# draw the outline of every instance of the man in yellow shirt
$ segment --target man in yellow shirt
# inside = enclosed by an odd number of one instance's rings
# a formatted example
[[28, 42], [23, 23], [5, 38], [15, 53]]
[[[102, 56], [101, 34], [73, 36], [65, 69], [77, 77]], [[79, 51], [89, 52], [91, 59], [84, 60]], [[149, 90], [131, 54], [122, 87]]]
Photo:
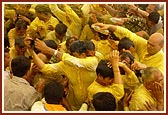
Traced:
[[164, 87], [163, 89], [164, 83], [163, 75], [157, 68], [153, 67], [147, 67], [144, 71], [143, 69], [142, 76], [143, 84], [142, 84], [135, 90], [134, 91], [130, 98], [130, 101], [126, 102], [129, 105], [123, 105], [125, 106], [125, 110], [134, 111], [163, 111], [164, 109]]
[[21, 19], [17, 20], [17, 21], [15, 25], [15, 28], [11, 29], [8, 33], [9, 44], [11, 48], [12, 47], [13, 47], [15, 43], [15, 39], [17, 38], [21, 38], [26, 36], [26, 30], [28, 25], [27, 22], [22, 19]]
[[58, 18], [53, 17], [52, 15], [48, 4], [39, 4], [37, 5], [36, 5], [35, 9], [35, 13], [37, 17], [31, 22], [29, 27], [27, 31], [29, 31], [27, 32], [35, 35], [33, 36], [43, 39], [46, 37], [47, 33], [53, 30], [54, 30], [55, 26], [60, 22], [56, 19]]
[[67, 30], [67, 36], [75, 36], [79, 37], [81, 33], [82, 25], [82, 20], [69, 5], [65, 4], [63, 4], [61, 5], [63, 9], [64, 10], [59, 9], [58, 5], [56, 4], [50, 4], [49, 6], [50, 8], [52, 13], [64, 24], [68, 27]]
[[15, 41], [15, 45], [14, 46], [10, 48], [9, 55], [10, 53], [10, 58], [12, 59], [18, 56], [22, 55], [28, 58], [31, 56], [30, 53], [24, 43], [24, 38], [16, 38]]
[[[110, 54], [110, 61], [106, 60], [101, 60], [98, 65], [96, 69], [97, 79], [89, 86], [87, 90], [88, 90], [88, 97], [90, 104], [93, 97], [93, 95], [99, 92], [108, 92], [112, 94], [115, 98], [117, 106], [118, 100], [119, 101], [124, 95], [124, 88], [122, 80], [120, 73], [119, 67], [117, 62], [119, 61], [119, 52], [115, 50], [113, 50]], [[94, 110], [94, 108], [91, 103], [91, 108], [90, 106], [89, 110]], [[119, 107], [115, 107], [117, 108]]]
[[[57, 75], [66, 75], [69, 80], [68, 84], [69, 90], [69, 94], [67, 97], [67, 99], [73, 111], [74, 110], [79, 110], [80, 107], [87, 97], [87, 88], [96, 78], [96, 72], [92, 70], [89, 70], [85, 68], [79, 68], [78, 66], [74, 65], [67, 64], [63, 61], [53, 64], [44, 64], [44, 62], [40, 60], [33, 50], [30, 47], [28, 42], [27, 41], [27, 46], [28, 46], [31, 53], [33, 57], [34, 63], [40, 68], [41, 72], [50, 75], [50, 74], [52, 75], [53, 73]], [[81, 42], [77, 42], [77, 40], [74, 45], [72, 43], [70, 50], [74, 53], [72, 53], [72, 54], [79, 58], [81, 58], [82, 62], [87, 62], [89, 61], [92, 65], [92, 61], [94, 65], [96, 68], [96, 60], [98, 64], [98, 60], [94, 57], [90, 57], [89, 59], [82, 58], [87, 56], [86, 55], [85, 53], [86, 51], [86, 46]], [[49, 52], [47, 53], [53, 52], [50, 54], [54, 54], [55, 50], [48, 50], [47, 48], [43, 48], [45, 49]], [[63, 59], [66, 58], [67, 58], [68, 54], [64, 55], [62, 55]], [[76, 46], [80, 44], [83, 44], [77, 47]], [[35, 45], [39, 44], [38, 43], [38, 39], [37, 42]], [[78, 49], [79, 51], [79, 52], [77, 51]], [[73, 46], [72, 48], [72, 44]], [[79, 47], [81, 48], [78, 48]]]
[[129, 38], [132, 42], [133, 41], [135, 48], [135, 50], [139, 58], [139, 62], [135, 62], [132, 66], [133, 69], [138, 70], [143, 69], [147, 67], [152, 66], [157, 67], [164, 75], [164, 53], [162, 49], [164, 45], [164, 37], [163, 35], [159, 33], [155, 33], [150, 36], [148, 40], [146, 40], [143, 38], [139, 36], [138, 36], [134, 33], [133, 33], [127, 29], [119, 26], [105, 24], [99, 23], [93, 25], [98, 26], [103, 29], [108, 29], [113, 32], [117, 37], [121, 39], [125, 37]]

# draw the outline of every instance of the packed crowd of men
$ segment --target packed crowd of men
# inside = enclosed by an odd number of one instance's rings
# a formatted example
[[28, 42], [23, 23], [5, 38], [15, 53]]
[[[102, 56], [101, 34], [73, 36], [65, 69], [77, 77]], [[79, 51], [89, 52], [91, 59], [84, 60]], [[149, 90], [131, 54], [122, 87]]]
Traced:
[[4, 93], [3, 97], [4, 103], [3, 107], [4, 111], [34, 111], [38, 112], [43, 111], [130, 111], [163, 111], [166, 109], [164, 101], [164, 78], [165, 74], [164, 65], [164, 4], [103, 4], [59, 4], [4, 4], [4, 68], [3, 73], [4, 89]]

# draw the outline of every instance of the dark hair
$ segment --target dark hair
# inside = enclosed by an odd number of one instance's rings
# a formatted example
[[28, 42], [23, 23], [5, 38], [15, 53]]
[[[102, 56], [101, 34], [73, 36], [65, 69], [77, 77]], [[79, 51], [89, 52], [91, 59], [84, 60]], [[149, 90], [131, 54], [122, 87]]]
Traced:
[[67, 30], [67, 26], [66, 25], [62, 23], [58, 23], [55, 28], [55, 32], [59, 34], [60, 35], [65, 34]]
[[5, 47], [7, 48], [4, 48], [4, 53], [8, 53], [10, 51], [9, 48]]
[[64, 88], [62, 84], [58, 82], [54, 81], [50, 82], [44, 87], [44, 93], [45, 101], [49, 104], [59, 104], [60, 103], [62, 98], [63, 98], [64, 92]]
[[114, 73], [111, 67], [110, 69], [107, 65], [107, 63], [110, 61], [106, 60], [101, 60], [98, 64], [97, 68], [96, 69], [96, 74], [98, 75], [99, 74], [104, 78], [111, 77], [109, 78], [114, 78]]
[[55, 41], [51, 40], [44, 40], [45, 44], [49, 47], [53, 49], [57, 49], [57, 43], [56, 45]]
[[119, 41], [120, 39], [113, 33], [115, 32], [110, 31], [110, 38], [114, 40]]
[[106, 40], [107, 39], [109, 35], [101, 34], [103, 33], [98, 32], [98, 36], [99, 36], [101, 40]]
[[149, 14], [148, 19], [152, 22], [156, 24], [157, 24], [160, 18], [160, 14], [157, 12], [152, 12], [150, 13]]
[[76, 52], [80, 54], [85, 53], [86, 53], [86, 45], [84, 41], [81, 41], [77, 40], [73, 42], [70, 46], [70, 52], [72, 53]]
[[125, 60], [127, 56], [128, 58], [129, 56], [130, 62], [130, 64], [133, 64], [134, 62], [134, 56], [128, 52], [121, 52], [120, 54], [121, 60]]
[[92, 41], [88, 40], [85, 41], [86, 47], [86, 49], [90, 51], [94, 51], [95, 49], [95, 45]]
[[96, 111], [115, 111], [116, 107], [116, 102], [115, 98], [111, 93], [107, 92], [99, 92], [93, 95], [93, 98], [92, 102], [94, 107]]
[[24, 40], [24, 38], [22, 36], [21, 38], [19, 37], [15, 39], [15, 47], [16, 45], [20, 48], [21, 48], [25, 47]]
[[23, 77], [27, 72], [30, 68], [31, 64], [31, 60], [28, 58], [24, 56], [17, 56], [17, 57], [12, 59], [11, 64], [12, 71], [13, 75], [19, 77]]
[[16, 21], [15, 28], [16, 26], [18, 30], [24, 29], [28, 29], [27, 28], [28, 23], [24, 20], [23, 19], [19, 19]]
[[122, 38], [119, 42], [118, 45], [118, 50], [120, 53], [123, 49], [128, 50], [132, 45], [134, 48], [134, 43], [128, 38], [124, 37], [126, 38]]

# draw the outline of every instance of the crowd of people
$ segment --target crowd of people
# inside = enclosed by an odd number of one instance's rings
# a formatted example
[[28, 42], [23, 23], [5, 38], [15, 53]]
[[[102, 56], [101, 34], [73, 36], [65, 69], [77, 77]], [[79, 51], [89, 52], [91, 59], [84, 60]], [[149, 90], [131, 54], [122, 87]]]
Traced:
[[156, 4], [148, 3], [144, 4], [90, 4], [56, 4], [4, 4], [4, 68], [3, 72], [4, 90], [4, 94], [3, 98], [4, 102], [4, 111], [31, 111], [35, 112], [48, 111], [99, 111], [163, 111], [166, 109], [164, 99], [165, 101], [164, 91], [165, 73], [164, 58], [165, 54], [164, 49], [164, 3]]

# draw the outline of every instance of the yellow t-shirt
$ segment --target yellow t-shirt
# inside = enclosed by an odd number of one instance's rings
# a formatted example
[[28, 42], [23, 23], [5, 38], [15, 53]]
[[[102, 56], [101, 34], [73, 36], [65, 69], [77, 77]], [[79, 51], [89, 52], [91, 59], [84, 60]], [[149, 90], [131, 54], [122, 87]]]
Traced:
[[38, 17], [37, 17], [33, 20], [27, 30], [28, 32], [33, 30], [36, 31], [37, 31], [38, 26], [39, 27], [44, 29], [41, 31], [40, 30], [40, 34], [39, 32], [40, 36], [45, 38], [48, 32], [52, 31], [47, 29], [50, 27], [48, 26], [52, 26], [54, 29], [55, 27], [59, 22], [55, 17], [51, 16], [51, 18], [46, 22], [45, 22], [41, 20], [40, 21]]
[[66, 5], [63, 7], [64, 11], [60, 10], [56, 4], [50, 4], [50, 8], [53, 14], [64, 24], [68, 27], [67, 30], [67, 35], [70, 36], [75, 36], [79, 37], [81, 33], [82, 25], [82, 20], [80, 18], [73, 10], [69, 5]]
[[90, 71], [84, 68], [79, 68], [79, 67], [67, 64], [66, 64], [62, 61], [55, 64], [45, 64], [41, 71], [43, 73], [50, 75], [54, 74], [59, 75], [63, 75], [67, 76], [69, 80], [68, 85], [69, 90], [69, 94], [67, 98], [68, 101], [73, 111], [74, 110], [79, 110], [82, 104], [85, 100], [87, 97], [87, 88], [96, 78], [96, 72], [94, 71]]
[[81, 40], [89, 40], [93, 39], [95, 35], [91, 29], [88, 24], [86, 25], [85, 25], [83, 29], [79, 38]]
[[[88, 87], [87, 91], [88, 89], [88, 97], [90, 101], [93, 99], [93, 95], [99, 92], [108, 92], [112, 94], [114, 95], [112, 96], [114, 96], [116, 100], [116, 104], [118, 105], [118, 101], [124, 96], [124, 86], [119, 84], [113, 84], [110, 86], [103, 86], [95, 81]], [[92, 105], [90, 109], [93, 110], [94, 110], [93, 106]]]
[[8, 36], [10, 47], [14, 47], [15, 43], [15, 39], [17, 38], [21, 38], [26, 36], [26, 34], [22, 35], [24, 36], [19, 36], [16, 31], [16, 28], [11, 29], [8, 33]]
[[133, 90], [138, 87], [140, 82], [139, 81], [139, 80], [133, 71], [129, 74], [121, 75], [122, 77], [123, 82], [125, 90], [126, 89]]
[[145, 88], [143, 84], [141, 85], [135, 90], [134, 89], [134, 93], [133, 93], [130, 101], [129, 102], [129, 110], [132, 111], [142, 111], [147, 110], [145, 106], [143, 105], [147, 102], [144, 101], [146, 101], [150, 103], [155, 105], [156, 107], [156, 102], [152, 97], [150, 92]]
[[143, 38], [139, 36], [138, 36], [134, 33], [133, 33], [127, 29], [119, 26], [117, 26], [117, 28], [115, 32], [114, 33], [115, 35], [121, 39], [124, 37], [125, 37], [129, 38], [132, 42], [133, 41], [135, 48], [135, 50], [138, 56], [139, 60], [139, 62], [146, 64], [148, 66], [152, 66], [157, 67], [164, 75], [164, 54], [162, 50], [155, 54], [155, 55], [148, 57], [146, 56], [147, 52], [147, 40], [146, 40]]
[[108, 60], [109, 59], [109, 55], [110, 51], [114, 50], [110, 47], [110, 42], [109, 44], [108, 40], [101, 40], [97, 42], [97, 46], [96, 44], [95, 47], [96, 45], [95, 50], [101, 53], [102, 55], [103, 53], [104, 58]]
[[[18, 56], [18, 51], [14, 48], [16, 47], [11, 47], [9, 52], [10, 56], [11, 60], [12, 59]], [[28, 49], [27, 49], [24, 56], [28, 58], [30, 57], [28, 56], [32, 56], [31, 55]]]

